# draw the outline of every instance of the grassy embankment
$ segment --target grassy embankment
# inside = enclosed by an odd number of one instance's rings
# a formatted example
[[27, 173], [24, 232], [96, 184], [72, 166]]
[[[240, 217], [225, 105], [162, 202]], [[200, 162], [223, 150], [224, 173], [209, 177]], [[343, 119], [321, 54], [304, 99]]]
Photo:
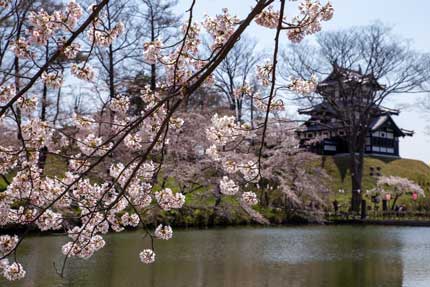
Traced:
[[[215, 204], [216, 200], [210, 191], [212, 187], [189, 187], [194, 191], [186, 195], [186, 204], [182, 209], [169, 211], [155, 210], [145, 216], [148, 224], [154, 225], [160, 222], [167, 222], [177, 226], [197, 226], [220, 225], [228, 225], [247, 224], [252, 222], [245, 212], [241, 209], [237, 200], [229, 196], [224, 196], [221, 200], [217, 207], [218, 213], [222, 215], [215, 216]], [[44, 174], [48, 176], [61, 176], [66, 170], [67, 166], [65, 161], [58, 157], [48, 156]], [[175, 193], [180, 190], [178, 183], [172, 178], [168, 178], [163, 187], [170, 187]], [[0, 192], [7, 188], [7, 183], [0, 176]], [[161, 175], [160, 177], [160, 183], [154, 186], [154, 191], [161, 190]], [[14, 177], [13, 173], [6, 176], [9, 181]], [[97, 181], [97, 179], [92, 180]]]
[[[186, 195], [186, 204], [183, 209], [176, 211], [158, 211], [147, 216], [148, 223], [153, 224], [166, 220], [172, 224], [184, 226], [204, 226], [216, 224], [245, 224], [250, 222], [249, 218], [239, 206], [237, 200], [232, 197], [224, 196], [217, 207], [217, 216], [214, 216], [215, 209], [214, 208], [216, 200], [210, 191], [211, 187], [201, 187]], [[374, 187], [376, 182], [376, 177], [370, 175], [372, 166], [375, 174], [379, 167], [381, 175], [394, 175], [409, 178], [424, 187], [427, 197], [419, 199], [417, 202], [413, 202], [410, 196], [405, 196], [398, 201], [399, 204], [404, 204], [411, 210], [419, 206], [430, 211], [430, 167], [420, 161], [407, 159], [390, 159], [386, 158], [366, 157], [364, 166], [363, 189], [365, 191]], [[330, 201], [336, 200], [340, 203], [341, 209], [345, 210], [349, 207], [351, 183], [350, 182], [350, 172], [348, 166], [348, 157], [337, 156], [335, 157], [323, 157], [315, 163], [322, 166], [332, 178], [330, 185], [332, 191], [330, 195]], [[52, 157], [48, 158], [45, 174], [50, 176], [59, 175], [66, 170], [66, 165], [64, 161], [58, 158]], [[255, 208], [272, 222], [282, 222], [285, 217], [282, 211], [269, 208], [257, 207]], [[169, 178], [165, 184], [166, 187], [170, 187], [174, 191], [179, 191], [179, 186], [173, 178]], [[0, 177], [0, 191], [6, 188], [6, 183]], [[345, 190], [344, 195], [338, 192], [339, 188]], [[155, 185], [154, 190], [160, 189], [160, 185]]]
[[[399, 199], [398, 204], [403, 204], [412, 209], [419, 207], [423, 208], [427, 207], [430, 212], [430, 167], [423, 162], [417, 160], [375, 157], [366, 157], [364, 163], [363, 186], [363, 191], [369, 190], [375, 187], [377, 179], [376, 175], [378, 172], [382, 175], [388, 176], [390, 175], [404, 177], [409, 179], [419, 184], [425, 190], [426, 198], [421, 198], [415, 202], [412, 200], [410, 195], [406, 195]], [[332, 178], [331, 188], [332, 192], [329, 199], [333, 200], [335, 199], [344, 207], [349, 206], [351, 185], [350, 176], [350, 171], [348, 165], [348, 157], [344, 156], [339, 156], [333, 157], [322, 157], [320, 163]], [[346, 191], [344, 193], [339, 193], [340, 188]], [[373, 177], [371, 174], [373, 171]]]

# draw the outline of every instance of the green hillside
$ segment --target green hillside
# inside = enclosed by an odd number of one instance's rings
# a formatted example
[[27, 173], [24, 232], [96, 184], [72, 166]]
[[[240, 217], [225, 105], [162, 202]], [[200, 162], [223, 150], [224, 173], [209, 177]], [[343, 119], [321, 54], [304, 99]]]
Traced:
[[[364, 192], [374, 187], [376, 183], [376, 176], [378, 173], [382, 175], [392, 175], [404, 177], [414, 181], [422, 186], [426, 193], [426, 198], [422, 198], [415, 202], [410, 199], [410, 196], [406, 196], [398, 201], [399, 204], [404, 204], [415, 209], [424, 209], [430, 211], [430, 167], [421, 161], [406, 159], [385, 158], [373, 157], [366, 157], [364, 166], [363, 189]], [[318, 165], [324, 168], [332, 178], [330, 182], [331, 188], [330, 201], [336, 199], [341, 205], [341, 209], [346, 209], [349, 207], [351, 186], [350, 177], [350, 172], [348, 166], [348, 156], [326, 156], [318, 158], [318, 161], [313, 163]], [[187, 201], [190, 206], [198, 207], [203, 210], [213, 206], [215, 199], [207, 191], [204, 187], [201, 191], [195, 192], [191, 195], [187, 195]], [[66, 169], [65, 164], [61, 159], [49, 157], [45, 174], [54, 175]], [[4, 190], [7, 185], [1, 177], [0, 180], [0, 191]], [[166, 185], [175, 190], [175, 182], [172, 178]], [[230, 205], [232, 204], [229, 198], [225, 198], [221, 201]], [[339, 189], [345, 190], [345, 193], [338, 193]], [[9, 174], [9, 180], [13, 177]]]
[[[363, 190], [371, 189], [375, 186], [376, 178], [370, 175], [372, 166], [375, 174], [376, 174], [378, 167], [382, 175], [392, 175], [405, 177], [418, 183], [428, 192], [430, 192], [430, 167], [421, 161], [408, 159], [403, 159], [371, 157], [366, 157], [364, 167]], [[318, 163], [325, 169], [332, 178], [331, 185], [333, 192], [343, 189], [347, 191], [351, 189], [350, 174], [347, 156], [323, 156]], [[49, 156], [48, 161], [46, 174], [51, 175], [55, 175], [60, 170], [65, 170], [65, 163], [58, 159]], [[6, 184], [2, 178], [0, 178], [0, 190], [5, 188]]]
[[[378, 173], [382, 175], [388, 176], [390, 175], [404, 177], [414, 181], [422, 186], [426, 192], [426, 201], [430, 201], [430, 167], [421, 161], [409, 159], [386, 158], [380, 157], [366, 157], [364, 163], [363, 186], [363, 191], [371, 189], [376, 185], [376, 176]], [[319, 163], [329, 174], [332, 178], [331, 187], [333, 193], [331, 199], [335, 198], [342, 203], [346, 203], [349, 202], [351, 186], [350, 173], [348, 163], [349, 159], [348, 156], [324, 156]], [[337, 191], [341, 189], [345, 190], [346, 194], [341, 194]], [[403, 199], [407, 203], [409, 199]]]
[[7, 186], [6, 182], [2, 179], [4, 178], [0, 178], [0, 191], [5, 190]]

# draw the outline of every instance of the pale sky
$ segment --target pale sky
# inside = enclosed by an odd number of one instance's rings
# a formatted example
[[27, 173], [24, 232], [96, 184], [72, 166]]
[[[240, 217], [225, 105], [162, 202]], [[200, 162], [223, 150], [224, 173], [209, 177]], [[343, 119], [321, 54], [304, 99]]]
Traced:
[[[323, 30], [332, 30], [370, 24], [378, 20], [393, 27], [394, 33], [403, 38], [410, 39], [412, 47], [420, 51], [430, 53], [430, 1], [424, 0], [331, 0], [335, 10], [335, 17], [329, 22], [324, 23]], [[415, 131], [414, 137], [401, 139], [400, 149], [402, 157], [422, 160], [429, 164], [430, 160], [430, 136], [425, 133], [426, 126], [430, 126], [430, 114], [426, 115], [417, 108], [401, 109], [401, 113], [395, 120], [401, 128], [409, 129]], [[205, 13], [212, 16], [221, 12], [222, 8], [226, 7], [234, 14], [243, 18], [249, 11], [255, 0], [197, 0], [195, 14], [200, 22]], [[256, 39], [261, 47], [270, 52], [273, 47], [273, 30], [262, 29], [253, 24], [247, 34]], [[386, 101], [384, 105], [390, 107], [397, 107], [405, 104], [417, 107], [416, 103], [420, 96], [414, 95], [398, 95]], [[185, 12], [189, 7], [191, 0], [179, 0], [178, 11]], [[295, 5], [286, 11], [288, 15], [295, 15]], [[327, 1], [322, 0], [322, 4]]]

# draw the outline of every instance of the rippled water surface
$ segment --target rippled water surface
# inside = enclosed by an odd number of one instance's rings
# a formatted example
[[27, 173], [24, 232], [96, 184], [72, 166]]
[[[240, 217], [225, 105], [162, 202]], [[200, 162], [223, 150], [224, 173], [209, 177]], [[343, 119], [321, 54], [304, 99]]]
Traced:
[[419, 287], [430, 287], [430, 228], [395, 227], [321, 226], [303, 227], [259, 228], [237, 228], [175, 231], [174, 239], [166, 242], [156, 241], [157, 262], [151, 266], [140, 264], [137, 253], [145, 247], [140, 231], [106, 236], [107, 246], [87, 261], [81, 260], [71, 260], [67, 265], [64, 279], [55, 274], [54, 264], [59, 267], [63, 259], [60, 250], [61, 246], [67, 239], [61, 236], [45, 236], [31, 237], [26, 240], [18, 256], [27, 270], [27, 278], [17, 283], [11, 283], [0, 280], [0, 286], [57, 287], [101, 287], [118, 286], [131, 287], [138, 286], [165, 287], [216, 287], [267, 286], [310, 287], [314, 286], [341, 287], [394, 287], [398, 286]]

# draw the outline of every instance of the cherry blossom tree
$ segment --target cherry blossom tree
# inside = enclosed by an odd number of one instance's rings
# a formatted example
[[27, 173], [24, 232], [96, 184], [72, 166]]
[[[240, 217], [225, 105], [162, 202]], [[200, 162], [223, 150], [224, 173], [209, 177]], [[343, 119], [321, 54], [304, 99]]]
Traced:
[[424, 190], [417, 184], [409, 179], [396, 176], [383, 176], [379, 178], [378, 177], [377, 186], [372, 192], [378, 193], [384, 195], [388, 194], [394, 196], [392, 206], [392, 210], [394, 210], [397, 200], [401, 197], [406, 194], [411, 194], [416, 197], [420, 196], [425, 197]]
[[[202, 206], [208, 211], [210, 223], [216, 219], [222, 219], [226, 213], [223, 196], [228, 196], [229, 200], [234, 199], [245, 213], [253, 220], [260, 223], [269, 223], [266, 219], [259, 213], [242, 203], [242, 194], [247, 191], [246, 196], [258, 200], [261, 207], [274, 208], [283, 208], [283, 214], [291, 216], [298, 216], [312, 220], [320, 220], [323, 214], [322, 210], [326, 205], [327, 201], [329, 177], [321, 167], [313, 165], [317, 157], [300, 148], [295, 133], [297, 126], [296, 122], [283, 118], [272, 118], [268, 124], [268, 132], [266, 140], [266, 148], [262, 157], [260, 176], [254, 176], [258, 173], [257, 162], [260, 143], [258, 129], [249, 129], [245, 124], [243, 133], [232, 134], [220, 143], [218, 133], [222, 128], [213, 129], [212, 121], [222, 121], [228, 126], [237, 122], [235, 117], [229, 109], [224, 110], [216, 109], [208, 109], [204, 111], [182, 113], [178, 114], [184, 121], [184, 126], [180, 131], [170, 138], [171, 142], [166, 148], [165, 162], [161, 170], [163, 177], [163, 185], [169, 178], [174, 180], [183, 194], [190, 194], [194, 192], [200, 192], [199, 197], [206, 198], [215, 198], [213, 206]], [[311, 210], [309, 206], [319, 207]], [[213, 115], [208, 120], [207, 115]]]
[[[155, 262], [154, 239], [168, 240], [174, 235], [169, 225], [159, 225], [153, 233], [144, 223], [145, 216], [153, 209], [169, 210], [182, 208], [186, 196], [169, 188], [155, 189], [166, 148], [170, 143], [170, 139], [183, 128], [184, 121], [177, 115], [178, 108], [198, 89], [213, 82], [212, 75], [253, 21], [265, 28], [274, 30], [275, 42], [272, 60], [257, 68], [259, 80], [271, 91], [259, 101], [266, 114], [261, 124], [253, 130], [249, 124], [236, 122], [234, 117], [214, 115], [206, 132], [207, 139], [212, 143], [206, 152], [224, 172], [220, 185], [220, 193], [237, 195], [244, 207], [252, 212], [251, 206], [258, 204], [257, 194], [243, 187], [259, 180], [262, 175], [263, 154], [267, 146], [268, 126], [273, 113], [281, 106], [277, 97], [276, 75], [280, 42], [285, 36], [295, 43], [321, 29], [321, 22], [329, 20], [333, 14], [333, 6], [314, 0], [305, 0], [299, 6], [299, 16], [290, 19], [284, 14], [288, 1], [258, 0], [243, 19], [234, 16], [226, 9], [214, 17], [207, 16], [202, 24], [194, 21], [195, 0], [191, 2], [178, 42], [168, 50], [159, 39], [144, 44], [145, 62], [160, 64], [166, 76], [153, 87], [148, 86], [137, 95], [143, 101], [143, 109], [136, 114], [129, 114], [130, 102], [126, 97], [112, 98], [108, 104], [115, 115], [109, 124], [111, 131], [102, 135], [96, 132], [105, 119], [90, 115], [76, 115], [67, 122], [77, 133], [55, 126], [31, 114], [38, 102], [34, 95], [38, 83], [43, 83], [48, 88], [60, 88], [67, 72], [81, 81], [91, 82], [97, 79], [97, 73], [91, 65], [91, 57], [97, 47], [110, 46], [127, 28], [121, 25], [105, 25], [104, 16], [110, 0], [101, 0], [84, 10], [77, 2], [71, 0], [61, 10], [49, 11], [41, 9], [29, 10], [25, 32], [9, 47], [17, 57], [32, 62], [36, 66], [17, 86], [12, 79], [4, 81], [0, 88], [0, 123], [4, 128], [16, 131], [19, 141], [17, 145], [0, 145], [0, 175], [15, 174], [0, 200], [0, 225], [18, 224], [28, 227], [23, 235], [5, 235], [0, 237], [1, 273], [7, 280], [17, 280], [25, 277], [26, 271], [19, 261], [16, 252], [32, 226], [37, 226], [41, 231], [65, 230], [70, 240], [62, 246], [64, 261], [59, 271], [62, 275], [70, 257], [86, 259], [105, 246], [103, 235], [110, 231], [120, 232], [129, 227], [141, 227], [147, 232], [138, 258], [147, 264]], [[43, 147], [48, 147], [49, 154], [67, 161], [67, 170], [55, 176], [45, 175], [40, 152]], [[256, 136], [260, 138], [254, 154], [245, 153], [238, 157], [230, 157], [236, 148], [245, 149], [245, 141]], [[201, 57], [200, 50], [203, 30], [210, 35], [212, 54], [208, 57]], [[85, 58], [75, 61], [82, 48], [78, 41], [79, 37], [86, 37], [90, 44], [90, 49], [84, 53]], [[71, 60], [70, 69], [60, 69], [57, 63], [62, 57]], [[56, 45], [41, 57], [41, 48], [49, 42]], [[308, 89], [309, 85], [296, 83], [290, 87], [297, 90]], [[111, 156], [120, 149], [128, 151], [125, 157]], [[12, 1], [2, 1], [5, 10], [13, 8]], [[26, 117], [21, 119], [17, 112], [18, 108]], [[100, 175], [95, 181], [93, 174]]]

